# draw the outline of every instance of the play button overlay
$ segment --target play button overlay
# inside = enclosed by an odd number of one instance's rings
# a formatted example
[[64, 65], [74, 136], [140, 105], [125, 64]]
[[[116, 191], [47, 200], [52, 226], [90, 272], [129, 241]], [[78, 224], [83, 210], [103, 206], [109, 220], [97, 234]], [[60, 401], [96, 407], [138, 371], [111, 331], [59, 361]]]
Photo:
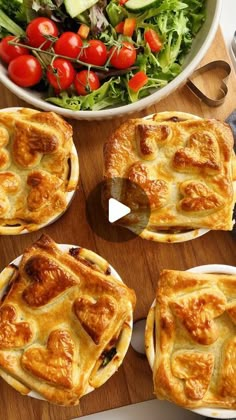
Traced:
[[95, 234], [105, 240], [111, 242], [123, 242], [137, 238], [148, 225], [150, 214], [150, 207], [148, 197], [144, 190], [137, 184], [125, 178], [117, 178], [105, 180], [97, 185], [90, 193], [86, 201], [86, 217], [88, 223]]
[[109, 203], [108, 208], [108, 219], [110, 223], [113, 223], [119, 220], [130, 213], [131, 211], [131, 209], [127, 206], [123, 204], [117, 200], [113, 198], [110, 198], [108, 202]]

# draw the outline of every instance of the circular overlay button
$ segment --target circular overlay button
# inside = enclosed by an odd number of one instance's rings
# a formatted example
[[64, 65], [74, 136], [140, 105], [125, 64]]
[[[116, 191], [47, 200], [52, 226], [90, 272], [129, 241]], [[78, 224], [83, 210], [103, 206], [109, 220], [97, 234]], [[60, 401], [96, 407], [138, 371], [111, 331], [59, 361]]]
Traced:
[[123, 242], [133, 239], [141, 234], [148, 224], [150, 215], [150, 206], [148, 197], [143, 188], [128, 179], [115, 177], [111, 179], [105, 180], [97, 185], [90, 193], [86, 202], [86, 214], [87, 220], [94, 233], [107, 241], [114, 242]]

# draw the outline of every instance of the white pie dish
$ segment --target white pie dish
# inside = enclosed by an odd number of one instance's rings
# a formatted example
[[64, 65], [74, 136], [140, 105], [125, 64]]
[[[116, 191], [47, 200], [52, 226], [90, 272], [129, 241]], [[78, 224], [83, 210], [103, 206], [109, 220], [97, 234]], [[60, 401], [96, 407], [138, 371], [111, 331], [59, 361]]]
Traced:
[[[51, 224], [61, 217], [68, 208], [71, 202], [76, 191], [79, 180], [79, 160], [77, 151], [73, 142], [72, 144], [69, 158], [70, 174], [69, 172], [68, 182], [67, 186], [68, 192], [66, 192], [66, 202], [67, 204], [65, 209], [61, 212], [48, 219], [48, 221], [44, 223], [37, 225], [31, 223], [27, 225], [4, 226], [0, 226], [0, 235], [10, 235], [25, 234], [42, 228]], [[0, 109], [0, 112], [14, 112], [19, 111], [22, 107], [11, 107], [7, 108]]]
[[177, 77], [164, 87], [148, 96], [134, 103], [118, 107], [97, 111], [74, 111], [58, 107], [45, 101], [40, 94], [32, 89], [25, 89], [18, 86], [11, 81], [8, 76], [6, 67], [0, 63], [0, 81], [12, 92], [21, 99], [40, 109], [53, 111], [66, 117], [85, 120], [98, 120], [109, 119], [115, 117], [119, 117], [137, 112], [158, 102], [176, 90], [180, 86], [185, 83], [187, 79], [193, 72], [203, 58], [210, 46], [216, 33], [219, 23], [222, 1], [220, 0], [207, 0], [206, 5], [206, 19], [202, 27], [194, 40], [191, 50], [185, 60], [182, 72]]
[[[201, 227], [201, 223], [193, 223], [194, 228], [188, 223], [181, 223], [179, 228], [165, 226], [158, 228], [158, 216], [155, 220], [155, 210], [153, 211], [154, 217], [154, 221], [152, 224], [152, 210], [148, 209], [143, 218], [147, 223], [143, 223], [143, 230], [139, 229], [137, 234], [144, 239], [164, 243], [179, 243], [189, 241], [200, 237], [210, 231], [209, 224]], [[113, 197], [120, 201], [120, 197], [119, 188], [117, 193], [115, 188], [112, 189], [110, 181], [117, 176], [118, 181], [126, 176], [125, 168], [120, 169], [122, 165], [122, 161], [120, 157], [123, 153], [117, 154], [118, 145], [122, 151], [122, 139], [119, 129], [116, 137], [116, 132], [107, 140], [107, 149], [105, 148], [104, 156], [105, 178], [107, 182], [108, 197]], [[161, 124], [172, 119], [175, 121], [195, 120], [200, 121], [204, 119], [202, 117], [189, 113], [177, 111], [162, 111], [162, 112], [151, 114], [141, 119], [127, 120], [127, 125], [121, 125], [121, 131], [124, 135], [129, 132], [129, 127], [128, 123], [135, 121], [141, 122], [143, 120], [154, 121]], [[184, 173], [180, 174], [177, 169], [173, 176], [173, 182], [178, 190], [179, 183], [189, 179], [189, 174]], [[145, 162], [151, 173], [150, 179], [155, 179], [155, 172], [158, 168], [158, 164], [162, 165], [160, 158], [157, 164], [155, 159]], [[127, 218], [117, 223], [130, 230], [135, 233], [137, 229], [135, 222], [132, 225]], [[178, 212], [175, 221], [177, 227], [178, 225]], [[233, 181], [233, 186], [236, 193], [236, 182]], [[132, 154], [131, 164], [136, 161]], [[146, 188], [144, 185], [143, 189], [144, 193]], [[188, 222], [187, 217], [184, 222]], [[167, 158], [172, 159], [171, 155]], [[140, 161], [140, 157], [136, 158]], [[141, 162], [144, 162], [141, 157]], [[130, 144], [133, 142], [129, 140]]]
[[[101, 382], [99, 387], [105, 383], [117, 370], [122, 363], [130, 344], [132, 334], [133, 324], [133, 318], [132, 307], [130, 307], [130, 311], [129, 318], [125, 322], [125, 327], [121, 333], [117, 342], [116, 343], [116, 348], [119, 349], [119, 360], [117, 364], [117, 358], [114, 357], [115, 361], [111, 360], [105, 367], [102, 367], [103, 373], [103, 378]], [[22, 259], [22, 254], [16, 258], [5, 268], [3, 270], [0, 274], [0, 301], [5, 293], [11, 280], [19, 266]], [[83, 251], [88, 251], [90, 257], [92, 256], [97, 265], [108, 266], [109, 273], [107, 274], [112, 276], [119, 281], [123, 283], [122, 279], [115, 269], [110, 265], [108, 265], [107, 261], [99, 255], [91, 251], [89, 251], [84, 248], [83, 247]], [[72, 249], [79, 248], [81, 247], [77, 245], [63, 244], [57, 244], [58, 248], [63, 252], [68, 253]], [[36, 399], [45, 400], [38, 392], [32, 390], [26, 394], [25, 392], [21, 394], [23, 394]], [[14, 385], [11, 381], [12, 377], [7, 375], [7, 373], [0, 369], [0, 377], [1, 377], [12, 386], [14, 387]], [[86, 391], [85, 395], [97, 389], [89, 385]], [[9, 376], [9, 382], [7, 381]]]
[[[225, 409], [221, 408], [203, 408], [191, 409], [189, 410], [202, 416], [213, 418], [226, 419], [236, 418], [236, 410]], [[236, 275], [236, 267], [227, 265], [217, 264], [208, 264], [210, 265], [205, 265], [194, 267], [190, 269], [186, 270], [187, 271], [195, 273], [216, 273], [223, 274]], [[150, 338], [148, 347], [146, 347], [146, 355], [151, 369], [153, 369], [154, 362], [155, 358], [155, 353], [154, 334], [149, 333], [148, 336]], [[145, 333], [146, 334], [154, 329], [155, 323], [155, 312], [156, 300], [154, 300], [149, 311], [146, 324]]]

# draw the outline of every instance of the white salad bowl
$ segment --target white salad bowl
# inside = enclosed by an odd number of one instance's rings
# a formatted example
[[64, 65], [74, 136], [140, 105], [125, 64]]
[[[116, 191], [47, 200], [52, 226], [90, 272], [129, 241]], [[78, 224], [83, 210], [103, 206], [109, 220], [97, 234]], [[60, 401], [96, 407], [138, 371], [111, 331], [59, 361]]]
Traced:
[[158, 102], [170, 94], [183, 84], [196, 68], [205, 55], [213, 40], [219, 24], [222, 2], [222, 0], [206, 0], [206, 19], [199, 32], [194, 40], [190, 51], [186, 57], [181, 73], [174, 79], [164, 87], [154, 91], [152, 94], [133, 103], [97, 111], [75, 111], [63, 108], [49, 103], [44, 100], [42, 94], [33, 90], [20, 87], [10, 80], [8, 76], [6, 67], [0, 63], [0, 81], [4, 85], [19, 98], [36, 107], [48, 111], [53, 111], [68, 118], [72, 118], [82, 120], [97, 120], [110, 119], [114, 117], [119, 117], [137, 112]]

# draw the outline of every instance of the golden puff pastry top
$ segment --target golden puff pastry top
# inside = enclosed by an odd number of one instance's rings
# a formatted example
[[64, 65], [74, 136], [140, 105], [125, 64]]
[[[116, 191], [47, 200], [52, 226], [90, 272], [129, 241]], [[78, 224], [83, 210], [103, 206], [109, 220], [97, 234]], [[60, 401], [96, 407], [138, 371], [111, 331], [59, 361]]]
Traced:
[[[154, 115], [153, 120], [138, 119], [128, 120], [115, 131], [106, 144], [104, 152], [105, 169], [104, 173], [106, 179], [117, 177], [127, 179], [139, 185], [146, 193], [150, 206], [151, 214], [147, 230], [153, 231], [175, 229], [208, 228], [218, 230], [231, 230], [233, 226], [232, 216], [234, 201], [233, 181], [235, 177], [233, 171], [235, 162], [233, 150], [233, 136], [229, 126], [217, 120], [195, 118], [183, 113], [175, 113], [182, 116], [175, 118], [175, 114], [166, 112]], [[120, 192], [120, 196], [115, 198], [126, 204], [138, 214], [142, 212], [142, 200], [132, 196], [124, 187]], [[126, 222], [132, 224], [132, 218], [128, 216]]]
[[170, 400], [181, 406], [190, 408], [209, 407], [236, 408], [236, 275], [210, 274], [195, 274], [188, 272], [165, 270], [160, 273], [156, 296], [156, 306], [154, 310], [154, 324], [146, 335], [146, 347], [149, 352], [150, 339], [153, 334], [153, 328], [155, 324], [155, 356], [153, 367], [154, 392], [158, 398]]
[[31, 231], [63, 211], [67, 207], [66, 193], [76, 187], [76, 183], [69, 185], [68, 181], [70, 174], [70, 165], [69, 160], [73, 143], [72, 138], [72, 127], [60, 117], [52, 112], [41, 112], [31, 109], [21, 109], [17, 111], [0, 112], [0, 226], [8, 226], [19, 225], [19, 229], [26, 227]]
[[131, 335], [132, 314], [135, 303], [135, 293], [110, 274], [110, 268], [106, 261], [92, 252], [81, 248], [72, 248], [67, 252], [60, 250], [50, 237], [42, 234], [42, 237], [24, 252], [19, 268], [9, 267], [0, 276], [1, 287], [4, 282], [9, 283], [5, 294], [2, 298], [0, 309], [0, 375], [20, 392], [27, 393], [31, 390], [36, 391], [48, 401], [65, 406], [78, 404], [80, 398], [89, 391], [102, 385], [120, 365], [127, 349]]

